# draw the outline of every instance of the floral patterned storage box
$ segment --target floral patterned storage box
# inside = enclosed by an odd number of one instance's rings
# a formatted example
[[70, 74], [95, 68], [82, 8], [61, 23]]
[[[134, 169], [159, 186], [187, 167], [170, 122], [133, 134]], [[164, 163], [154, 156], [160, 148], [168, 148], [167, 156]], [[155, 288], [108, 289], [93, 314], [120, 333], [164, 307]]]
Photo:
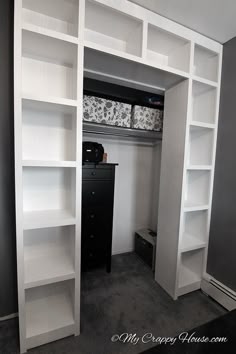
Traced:
[[126, 127], [131, 127], [131, 105], [124, 103], [118, 102], [97, 97], [84, 95], [83, 104], [83, 120], [85, 121], [111, 125]]
[[132, 128], [148, 130], [162, 131], [163, 125], [163, 111], [156, 109], [146, 107], [135, 105], [133, 108], [131, 126]]

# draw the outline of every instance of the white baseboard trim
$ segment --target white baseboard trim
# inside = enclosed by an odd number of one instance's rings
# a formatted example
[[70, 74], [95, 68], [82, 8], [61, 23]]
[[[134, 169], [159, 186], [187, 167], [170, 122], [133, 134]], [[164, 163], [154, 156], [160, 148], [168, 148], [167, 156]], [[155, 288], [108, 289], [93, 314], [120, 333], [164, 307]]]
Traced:
[[0, 317], [0, 321], [4, 321], [12, 319], [16, 317], [18, 317], [18, 313], [13, 313], [15, 314], [7, 315], [9, 316]]
[[201, 283], [201, 287], [202, 291], [212, 298], [225, 308], [230, 311], [234, 309], [236, 309], [236, 293], [231, 290], [218, 281], [208, 275], [205, 279], [203, 279]]

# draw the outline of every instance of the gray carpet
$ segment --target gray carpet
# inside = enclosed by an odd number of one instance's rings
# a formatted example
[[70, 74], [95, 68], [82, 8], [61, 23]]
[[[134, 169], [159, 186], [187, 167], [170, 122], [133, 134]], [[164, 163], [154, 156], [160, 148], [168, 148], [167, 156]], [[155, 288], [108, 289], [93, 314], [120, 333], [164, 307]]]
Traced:
[[[166, 336], [174, 336], [183, 331], [187, 331], [220, 316], [226, 312], [223, 308], [199, 291], [180, 297], [178, 301], [173, 301], [158, 285], [153, 279], [152, 272], [133, 253], [114, 256], [112, 262], [112, 274], [107, 274], [102, 268], [82, 275], [81, 328], [82, 334], [78, 337], [70, 337], [29, 351], [30, 354], [118, 354], [122, 353], [131, 354], [139, 353], [157, 344], [154, 343], [144, 344], [140, 341], [135, 345], [130, 343], [112, 342], [111, 338], [114, 334], [131, 333], [141, 337], [146, 333], [152, 333], [155, 337]], [[18, 354], [18, 344], [17, 320], [11, 320], [0, 323], [0, 354]]]

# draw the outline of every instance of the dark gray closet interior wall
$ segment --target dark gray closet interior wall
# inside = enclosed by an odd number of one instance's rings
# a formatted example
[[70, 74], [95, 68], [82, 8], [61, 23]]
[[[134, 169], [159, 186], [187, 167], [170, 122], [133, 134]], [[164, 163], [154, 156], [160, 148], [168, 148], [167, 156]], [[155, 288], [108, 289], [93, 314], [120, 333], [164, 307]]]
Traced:
[[14, 126], [13, 121], [14, 117], [13, 102], [13, 20], [14, 8], [13, 10], [14, 0], [1, 0], [0, 3], [0, 318], [16, 312], [17, 312], [16, 272], [16, 256], [15, 233], [14, 178]]
[[208, 256], [207, 273], [211, 275], [216, 279], [235, 291], [236, 291], [236, 37], [224, 45], [222, 80], [219, 125], [217, 145], [216, 163], [214, 187], [209, 247]]

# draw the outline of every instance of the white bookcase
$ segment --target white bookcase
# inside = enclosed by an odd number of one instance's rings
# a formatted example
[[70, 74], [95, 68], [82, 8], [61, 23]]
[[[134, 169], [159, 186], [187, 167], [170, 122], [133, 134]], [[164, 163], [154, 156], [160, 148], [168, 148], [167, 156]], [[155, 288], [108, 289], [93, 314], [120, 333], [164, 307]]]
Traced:
[[159, 201], [157, 250], [155, 280], [174, 298], [199, 288], [206, 265], [213, 185], [219, 103], [222, 54], [222, 45], [184, 27], [134, 4], [127, 0], [15, 0], [15, 157], [18, 288], [21, 353], [30, 348], [71, 335], [80, 334], [80, 268], [82, 119], [83, 76], [157, 93], [165, 92], [165, 109]]
[[82, 88], [80, 84], [83, 61], [83, 47], [79, 45], [80, 24], [80, 10], [84, 8], [78, 0], [15, 0], [15, 147], [16, 193], [17, 252], [20, 337], [21, 353], [33, 347], [71, 335], [80, 333], [80, 214], [81, 174]]

